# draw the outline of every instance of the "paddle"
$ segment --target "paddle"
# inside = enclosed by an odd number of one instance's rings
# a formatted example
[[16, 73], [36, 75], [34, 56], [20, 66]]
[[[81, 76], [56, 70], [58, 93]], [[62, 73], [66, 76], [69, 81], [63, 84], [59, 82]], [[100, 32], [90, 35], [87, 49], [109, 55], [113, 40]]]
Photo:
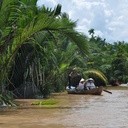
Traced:
[[108, 93], [112, 94], [113, 93], [105, 89], [102, 90]]

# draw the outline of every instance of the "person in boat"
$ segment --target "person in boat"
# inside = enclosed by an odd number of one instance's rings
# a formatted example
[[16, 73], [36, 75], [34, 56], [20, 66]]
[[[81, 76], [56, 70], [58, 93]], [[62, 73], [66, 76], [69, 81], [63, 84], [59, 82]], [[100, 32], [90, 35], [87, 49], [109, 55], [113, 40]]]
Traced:
[[82, 77], [81, 77], [80, 73], [77, 72], [76, 68], [72, 68], [74, 69], [69, 73], [68, 78], [68, 83], [69, 81], [68, 86], [69, 89], [73, 88], [77, 88], [77, 86], [78, 86], [80, 81]]
[[85, 80], [86, 79], [82, 78], [79, 83], [77, 87], [77, 90], [81, 91], [84, 90]]
[[86, 89], [88, 90], [96, 88], [95, 83], [94, 85], [94, 80], [91, 78], [90, 78], [86, 80], [85, 85]]

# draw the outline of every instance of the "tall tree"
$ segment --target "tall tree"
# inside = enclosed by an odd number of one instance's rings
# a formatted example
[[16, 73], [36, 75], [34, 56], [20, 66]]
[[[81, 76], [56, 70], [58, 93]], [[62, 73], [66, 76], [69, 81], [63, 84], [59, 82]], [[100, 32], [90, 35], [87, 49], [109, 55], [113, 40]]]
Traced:
[[[0, 41], [0, 67], [1, 71], [0, 76], [0, 85], [3, 87], [7, 85], [9, 83], [13, 85], [12, 81], [13, 77], [18, 77], [18, 66], [20, 70], [21, 68], [22, 74], [21, 72], [22, 77], [21, 81], [23, 80], [24, 72], [26, 72], [28, 68], [29, 70], [29, 74], [33, 75], [31, 76], [32, 80], [34, 80], [32, 76], [34, 75], [31, 74], [36, 72], [36, 81], [38, 81], [39, 76], [44, 82], [44, 76], [42, 79], [41, 70], [46, 70], [44, 75], [45, 77], [48, 72], [56, 71], [55, 70], [56, 65], [54, 68], [56, 58], [55, 53], [51, 50], [56, 51], [55, 45], [52, 44], [55, 43], [59, 40], [56, 39], [61, 37], [56, 36], [56, 33], [60, 33], [58, 34], [66, 37], [72, 42], [76, 44], [78, 48], [80, 48], [83, 53], [86, 53], [87, 49], [87, 41], [85, 37], [85, 36], [74, 30], [75, 24], [75, 22], [73, 22], [69, 19], [63, 15], [63, 17], [61, 17], [61, 5], [57, 5], [54, 10], [45, 7], [39, 8], [36, 6], [37, 0], [32, 1], [30, 0], [2, 0], [1, 4], [0, 5], [0, 18], [1, 16], [0, 23], [1, 32]], [[35, 67], [33, 72], [32, 73], [33, 66]], [[10, 80], [9, 81], [8, 76], [10, 76]], [[49, 65], [51, 68], [48, 70]], [[17, 74], [17, 75], [14, 76], [13, 74]], [[43, 59], [39, 58], [43, 57]], [[43, 63], [44, 61], [45, 59], [45, 63]], [[51, 46], [49, 45], [50, 42]], [[53, 48], [52, 45], [54, 46]], [[49, 64], [51, 63], [52, 65]], [[44, 67], [46, 66], [47, 68]]]

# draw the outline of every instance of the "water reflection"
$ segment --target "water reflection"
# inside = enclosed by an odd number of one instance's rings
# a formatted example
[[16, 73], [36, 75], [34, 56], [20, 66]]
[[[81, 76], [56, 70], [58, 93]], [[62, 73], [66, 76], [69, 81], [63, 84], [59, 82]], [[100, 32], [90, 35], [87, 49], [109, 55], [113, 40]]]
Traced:
[[53, 97], [56, 98], [59, 102], [59, 107], [56, 107], [52, 109], [36, 108], [32, 108], [26, 109], [27, 107], [26, 108], [18, 109], [12, 109], [1, 111], [0, 112], [0, 128], [30, 128], [82, 128], [128, 128], [128, 91], [123, 90], [118, 91], [114, 90], [112, 95], [104, 92], [102, 96], [81, 95], [70, 95], [66, 94], [55, 96]]

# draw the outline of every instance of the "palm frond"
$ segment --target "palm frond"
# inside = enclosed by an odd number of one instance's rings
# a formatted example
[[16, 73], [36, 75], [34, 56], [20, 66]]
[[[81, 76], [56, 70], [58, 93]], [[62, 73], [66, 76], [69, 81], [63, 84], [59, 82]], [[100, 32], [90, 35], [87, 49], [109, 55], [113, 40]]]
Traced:
[[31, 7], [31, 6], [35, 6], [36, 5], [38, 0], [21, 0], [19, 1], [25, 4], [25, 5]]
[[93, 70], [88, 70], [83, 72], [84, 75], [87, 76], [95, 78], [94, 79], [98, 78], [106, 84], [107, 84], [108, 81], [106, 77], [103, 73], [98, 70], [92, 69]]
[[88, 42], [86, 36], [83, 35], [75, 31], [67, 30], [68, 31], [63, 31], [61, 32], [65, 35], [73, 42], [78, 46], [81, 51], [81, 53], [85, 54], [84, 55], [88, 54]]
[[54, 11], [53, 15], [56, 16], [57, 16], [61, 14], [61, 9], [62, 7], [59, 3], [54, 9], [53, 13]]

